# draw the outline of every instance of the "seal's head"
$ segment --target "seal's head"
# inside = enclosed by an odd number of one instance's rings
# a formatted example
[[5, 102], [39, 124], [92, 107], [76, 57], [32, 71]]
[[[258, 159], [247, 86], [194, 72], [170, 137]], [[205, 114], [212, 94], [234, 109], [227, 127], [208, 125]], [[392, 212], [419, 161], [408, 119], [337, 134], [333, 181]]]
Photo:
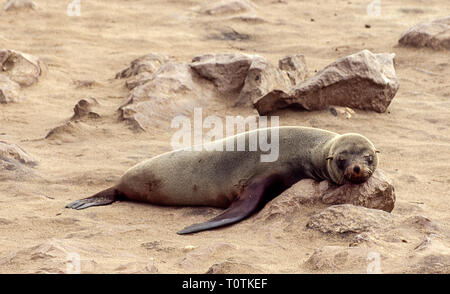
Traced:
[[359, 134], [349, 133], [336, 137], [333, 141], [331, 145], [327, 159], [327, 169], [332, 181], [340, 185], [347, 183], [359, 184], [367, 181], [376, 169], [378, 162], [377, 151], [372, 143], [365, 137]]

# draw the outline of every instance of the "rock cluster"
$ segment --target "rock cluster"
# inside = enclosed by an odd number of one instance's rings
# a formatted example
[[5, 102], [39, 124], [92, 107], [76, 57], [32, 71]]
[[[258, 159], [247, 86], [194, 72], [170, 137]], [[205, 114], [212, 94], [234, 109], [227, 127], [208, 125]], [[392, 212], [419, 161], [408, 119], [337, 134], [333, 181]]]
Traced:
[[[139, 129], [145, 130], [153, 126], [167, 126], [169, 121], [178, 115], [189, 115], [195, 107], [205, 107], [214, 99], [221, 101], [225, 99], [236, 106], [254, 106], [261, 115], [269, 114], [279, 109], [294, 106], [309, 110], [318, 110], [330, 107], [334, 110], [341, 106], [354, 112], [351, 108], [385, 112], [399, 88], [394, 66], [394, 54], [383, 53], [375, 54], [367, 50], [344, 57], [326, 67], [314, 76], [307, 79], [307, 68], [304, 56], [299, 54], [286, 56], [280, 59], [277, 67], [261, 56], [235, 53], [225, 54], [205, 54], [194, 57], [190, 63], [178, 62], [165, 55], [149, 54], [133, 60], [130, 66], [117, 74], [115, 78], [126, 78], [126, 85], [130, 92], [126, 102], [119, 108], [121, 118], [130, 122]], [[350, 112], [346, 112], [347, 117], [351, 117]]]
[[236, 105], [252, 105], [252, 100], [275, 88], [287, 89], [306, 76], [306, 64], [302, 55], [295, 55], [286, 57], [281, 60], [279, 67], [275, 67], [261, 56], [242, 54], [206, 54], [197, 56], [189, 63], [177, 62], [166, 56], [154, 54], [149, 54], [132, 61], [130, 66], [117, 74], [115, 78], [127, 78], [126, 85], [131, 91], [126, 101], [119, 109], [121, 118], [130, 122], [139, 129], [145, 130], [153, 126], [167, 126], [169, 121], [178, 115], [188, 115], [192, 112], [194, 107], [206, 106], [210, 102], [223, 96], [231, 97], [232, 103]]

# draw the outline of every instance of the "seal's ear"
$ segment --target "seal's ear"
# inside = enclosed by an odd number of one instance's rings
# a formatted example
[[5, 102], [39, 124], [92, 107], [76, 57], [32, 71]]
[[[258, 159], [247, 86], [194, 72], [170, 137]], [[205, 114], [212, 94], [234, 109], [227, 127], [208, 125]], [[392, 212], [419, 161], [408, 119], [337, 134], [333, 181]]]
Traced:
[[333, 156], [329, 156], [325, 159], [327, 160], [331, 160], [335, 157]]
[[382, 153], [378, 150], [375, 150], [375, 153]]

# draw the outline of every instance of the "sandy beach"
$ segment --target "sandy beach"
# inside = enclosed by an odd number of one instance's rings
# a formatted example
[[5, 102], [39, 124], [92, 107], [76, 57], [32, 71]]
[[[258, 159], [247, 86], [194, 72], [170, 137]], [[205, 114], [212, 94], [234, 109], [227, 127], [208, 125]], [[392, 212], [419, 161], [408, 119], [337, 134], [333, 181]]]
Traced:
[[[450, 272], [450, 79], [450, 51], [424, 48], [405, 48], [397, 45], [401, 34], [412, 25], [445, 16], [450, 10], [449, 0], [382, 0], [379, 16], [367, 14], [368, 0], [340, 1], [336, 0], [298, 1], [253, 0], [253, 12], [212, 15], [202, 12], [204, 1], [192, 0], [151, 1], [141, 0], [81, 1], [81, 16], [67, 16], [67, 6], [71, 1], [36, 1], [37, 9], [0, 10], [0, 48], [12, 49], [37, 56], [47, 64], [48, 70], [35, 85], [21, 90], [26, 99], [16, 103], [0, 104], [0, 141], [19, 145], [39, 163], [25, 175], [0, 179], [0, 273], [65, 273], [72, 252], [80, 256], [82, 273], [205, 273], [215, 265], [224, 273], [366, 273], [366, 251], [377, 251], [381, 257], [381, 272], [386, 273]], [[310, 77], [335, 60], [365, 49], [378, 53], [395, 53], [395, 68], [400, 87], [386, 113], [356, 110], [350, 119], [332, 115], [329, 110], [311, 111], [284, 109], [276, 112], [283, 126], [293, 125], [322, 128], [339, 133], [357, 132], [369, 138], [381, 152], [379, 167], [394, 181], [396, 201], [393, 213], [402, 225], [346, 254], [364, 257], [361, 261], [344, 262], [339, 266], [311, 266], [311, 257], [319, 247], [348, 248], [355, 234], [336, 235], [324, 234], [305, 227], [309, 217], [324, 207], [307, 206], [274, 219], [267, 219], [257, 215], [230, 227], [182, 237], [175, 232], [191, 224], [201, 222], [218, 214], [220, 209], [204, 207], [165, 207], [125, 201], [79, 211], [64, 208], [67, 203], [88, 196], [113, 185], [128, 168], [145, 159], [172, 150], [170, 142], [174, 129], [157, 127], [139, 131], [120, 119], [117, 110], [124, 102], [129, 92], [123, 79], [114, 79], [116, 74], [128, 66], [133, 59], [149, 53], [165, 54], [178, 61], [188, 62], [195, 56], [206, 53], [240, 53], [261, 55], [275, 65], [281, 57], [291, 54], [304, 54]], [[100, 118], [84, 121], [79, 129], [75, 128], [45, 139], [49, 131], [69, 120], [78, 101], [93, 96], [99, 103]], [[252, 107], [234, 107], [228, 103], [214, 101], [205, 111], [216, 116], [256, 114]], [[417, 249], [429, 237], [431, 245], [421, 250]], [[238, 32], [237, 38], [221, 38], [230, 32]], [[79, 81], [95, 81], [91, 86], [80, 86]], [[428, 220], [419, 224], [412, 219]]]

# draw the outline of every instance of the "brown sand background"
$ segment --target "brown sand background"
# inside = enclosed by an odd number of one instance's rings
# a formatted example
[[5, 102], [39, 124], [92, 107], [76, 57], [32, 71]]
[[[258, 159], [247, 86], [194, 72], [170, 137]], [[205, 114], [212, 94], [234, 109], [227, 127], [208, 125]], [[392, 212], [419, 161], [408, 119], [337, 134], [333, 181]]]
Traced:
[[[82, 17], [70, 17], [66, 15], [67, 0], [37, 1], [39, 8], [33, 11], [0, 11], [0, 47], [26, 52], [42, 58], [48, 65], [49, 71], [36, 85], [23, 90], [26, 100], [14, 104], [0, 105], [0, 140], [19, 145], [39, 161], [33, 180], [0, 182], [0, 217], [11, 221], [0, 225], [0, 273], [65, 272], [67, 252], [77, 252], [82, 258], [82, 272], [127, 272], [204, 273], [211, 265], [228, 260], [242, 265], [243, 271], [274, 273], [311, 272], [302, 263], [319, 247], [327, 245], [348, 246], [348, 239], [320, 234], [306, 229], [308, 209], [296, 228], [287, 231], [256, 223], [250, 219], [229, 228], [181, 237], [174, 232], [190, 224], [202, 221], [218, 213], [218, 209], [163, 207], [127, 202], [79, 211], [64, 209], [64, 205], [73, 200], [88, 196], [113, 184], [125, 170], [141, 160], [170, 150], [171, 131], [156, 129], [141, 133], [132, 130], [114, 114], [128, 93], [123, 80], [115, 80], [113, 76], [135, 58], [151, 52], [167, 54], [182, 62], [202, 53], [238, 52], [262, 55], [275, 64], [279, 58], [289, 54], [304, 54], [310, 75], [339, 58], [367, 48], [375, 53], [396, 52], [396, 69], [401, 87], [385, 114], [357, 111], [351, 119], [332, 116], [329, 111], [308, 112], [287, 110], [279, 112], [281, 125], [299, 125], [323, 128], [341, 133], [358, 132], [370, 138], [382, 152], [380, 166], [394, 180], [398, 204], [393, 212], [402, 215], [421, 214], [441, 224], [448, 234], [450, 171], [450, 55], [448, 51], [400, 48], [396, 44], [402, 32], [416, 23], [442, 17], [450, 10], [450, 2], [446, 0], [381, 0], [381, 16], [367, 16], [366, 5], [371, 1], [351, 0], [292, 1], [255, 0], [257, 14], [263, 21], [258, 23], [201, 14], [197, 11], [203, 1], [158, 1], [82, 0]], [[101, 104], [101, 119], [89, 122], [89, 132], [64, 136], [60, 140], [43, 140], [49, 130], [67, 120], [73, 113], [73, 106], [84, 97], [95, 97]], [[382, 272], [405, 272], [404, 257], [392, 255], [385, 247]], [[210, 37], [228, 27], [250, 36], [249, 40], [218, 40]], [[217, 115], [252, 114], [250, 109], [223, 107], [212, 113]], [[91, 88], [79, 88], [73, 82], [77, 80], [94, 80], [98, 83]], [[405, 248], [413, 249], [416, 244], [406, 243]], [[439, 251], [449, 253], [447, 246]]]

